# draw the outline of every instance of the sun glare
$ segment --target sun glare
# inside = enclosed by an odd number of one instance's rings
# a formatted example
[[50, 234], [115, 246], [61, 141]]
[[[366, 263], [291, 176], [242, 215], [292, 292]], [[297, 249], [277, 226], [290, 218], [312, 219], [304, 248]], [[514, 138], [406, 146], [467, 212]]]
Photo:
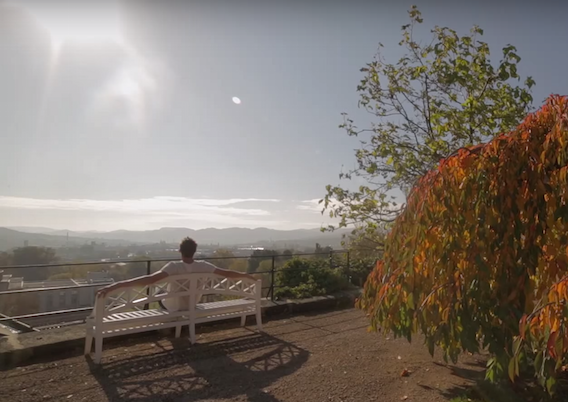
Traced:
[[117, 4], [109, 1], [102, 1], [90, 3], [79, 2], [56, 6], [50, 2], [28, 1], [21, 2], [36, 19], [49, 33], [52, 43], [56, 49], [67, 43], [102, 43], [107, 42], [121, 44], [123, 40], [120, 28]]
[[143, 91], [142, 85], [142, 81], [148, 78], [140, 74], [135, 74], [132, 72], [126, 70], [122, 70], [116, 77], [112, 82], [109, 91], [113, 96], [122, 97], [132, 100], [137, 99]]
[[[116, 0], [74, 1], [54, 3], [46, 0], [20, 0], [17, 4], [25, 8], [36, 21], [50, 36], [52, 49], [47, 81], [43, 94], [43, 99], [38, 121], [38, 131], [41, 131], [46, 107], [51, 89], [51, 84], [59, 66], [59, 59], [67, 44], [75, 44], [88, 49], [90, 45], [108, 45], [119, 46], [125, 57], [121, 62], [115, 64], [113, 73], [106, 77], [106, 83], [93, 92], [92, 101], [88, 107], [89, 111], [95, 113], [112, 110], [116, 111], [117, 121], [126, 122], [131, 126], [142, 128], [149, 111], [149, 107], [155, 104], [154, 100], [148, 96], [156, 87], [155, 66], [141, 56], [122, 34], [118, 5]], [[118, 105], [123, 105], [127, 108], [124, 114]]]

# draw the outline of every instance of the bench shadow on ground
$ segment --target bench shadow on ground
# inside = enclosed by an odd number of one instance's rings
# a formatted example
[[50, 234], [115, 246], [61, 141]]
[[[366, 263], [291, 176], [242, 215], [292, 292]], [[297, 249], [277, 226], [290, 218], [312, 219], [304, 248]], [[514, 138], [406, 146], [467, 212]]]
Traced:
[[367, 325], [357, 325], [359, 317], [346, 319], [345, 315], [349, 310], [342, 310], [328, 313], [327, 317], [332, 317], [331, 322], [318, 322], [317, 314], [309, 314], [299, 317], [294, 317], [270, 323], [270, 332], [280, 332], [280, 336], [248, 330], [245, 335], [237, 336], [190, 345], [187, 338], [171, 339], [171, 349], [154, 344], [157, 353], [140, 355], [120, 360], [103, 359], [102, 365], [95, 365], [89, 357], [87, 360], [92, 374], [110, 400], [145, 402], [155, 401], [182, 402], [190, 402], [211, 399], [221, 400], [244, 396], [251, 402], [280, 402], [270, 392], [270, 386], [278, 380], [295, 372], [307, 362], [310, 353], [292, 342], [281, 339], [293, 335], [301, 335], [302, 341], [329, 336], [341, 332], [365, 329]]
[[250, 402], [279, 402], [266, 388], [278, 379], [297, 371], [307, 360], [310, 354], [305, 350], [266, 333], [250, 333], [252, 334], [229, 339], [190, 346], [188, 340], [180, 339], [172, 342], [173, 349], [146, 356], [138, 356], [124, 360], [104, 362], [101, 366], [94, 365], [89, 358], [90, 370], [101, 386], [109, 400], [148, 402], [158, 400], [192, 402], [210, 398], [227, 399], [245, 394]]

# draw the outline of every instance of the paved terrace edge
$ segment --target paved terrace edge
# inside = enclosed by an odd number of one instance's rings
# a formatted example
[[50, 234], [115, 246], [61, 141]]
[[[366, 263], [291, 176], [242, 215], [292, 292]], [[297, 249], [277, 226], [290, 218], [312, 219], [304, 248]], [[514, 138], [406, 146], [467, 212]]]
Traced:
[[[73, 351], [78, 354], [83, 352], [85, 337], [85, 324], [80, 324], [60, 328], [35, 332], [8, 335], [0, 338], [0, 371], [10, 369], [22, 365], [34, 359], [52, 356], [55, 361], [59, 353]], [[361, 293], [360, 288], [337, 293], [333, 295], [319, 296], [306, 299], [274, 301], [263, 300], [262, 311], [264, 317], [275, 317], [281, 315], [328, 310], [336, 308], [353, 306], [355, 300]], [[129, 338], [147, 336], [152, 333], [169, 334], [169, 330], [154, 330], [141, 333], [118, 336], [105, 339], [105, 344], [116, 342]], [[239, 317], [225, 320], [198, 324], [197, 328], [220, 326], [233, 322], [238, 326]], [[247, 322], [254, 325], [254, 317], [248, 317]]]

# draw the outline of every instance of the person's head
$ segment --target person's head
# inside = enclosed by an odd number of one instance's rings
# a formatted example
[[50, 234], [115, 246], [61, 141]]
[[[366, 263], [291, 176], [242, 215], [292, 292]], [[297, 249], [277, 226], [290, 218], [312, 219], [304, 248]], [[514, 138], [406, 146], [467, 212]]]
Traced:
[[185, 237], [180, 244], [179, 251], [181, 254], [183, 258], [193, 258], [197, 248], [197, 243], [192, 239], [188, 237]]

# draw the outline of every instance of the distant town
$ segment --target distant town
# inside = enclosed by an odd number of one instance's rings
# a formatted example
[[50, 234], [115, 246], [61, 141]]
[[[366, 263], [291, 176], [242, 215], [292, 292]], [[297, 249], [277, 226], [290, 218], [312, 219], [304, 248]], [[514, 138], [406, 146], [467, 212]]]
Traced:
[[211, 256], [214, 251], [221, 248], [230, 250], [235, 256], [245, 256], [257, 249], [292, 250], [299, 252], [305, 252], [314, 248], [316, 243], [340, 249], [345, 236], [349, 234], [349, 230], [341, 230], [333, 232], [323, 232], [319, 229], [308, 229], [284, 231], [263, 228], [253, 229], [236, 228], [195, 230], [184, 228], [165, 228], [148, 231], [81, 232], [55, 230], [46, 228], [0, 228], [0, 252], [26, 246], [49, 247], [56, 249], [60, 262], [93, 261], [127, 259], [138, 256], [157, 258], [170, 258], [178, 256], [177, 248], [181, 239], [188, 236], [194, 238], [199, 244], [199, 251], [202, 256]]
[[[66, 244], [58, 247], [43, 246], [53, 235], [36, 237], [37, 233], [18, 232], [11, 229], [4, 229], [4, 234], [17, 233], [32, 240], [23, 240], [21, 246], [0, 252], [0, 291], [16, 292], [0, 296], [0, 315], [5, 317], [39, 313], [38, 317], [28, 317], [11, 321], [11, 327], [0, 325], [0, 331], [26, 330], [26, 325], [35, 328], [48, 328], [53, 325], [71, 324], [83, 320], [93, 304], [97, 290], [113, 282], [142, 275], [158, 270], [169, 260], [179, 258], [178, 242], [139, 243], [128, 240], [97, 241], [84, 238], [80, 240], [83, 244], [71, 244], [65, 235]], [[272, 243], [274, 248], [263, 247], [267, 242], [239, 245], [204, 244], [198, 249], [197, 258], [210, 259], [218, 267], [256, 274], [264, 281], [270, 281], [268, 272], [276, 266], [280, 266], [297, 254], [311, 253], [315, 256], [325, 256], [335, 250], [330, 244], [311, 243], [310, 236], [315, 240], [319, 232], [308, 232], [308, 237], [288, 243], [282, 240]], [[63, 314], [43, 316], [44, 312], [69, 311]], [[19, 268], [13, 266], [33, 266]], [[51, 265], [45, 267], [35, 265]]]

